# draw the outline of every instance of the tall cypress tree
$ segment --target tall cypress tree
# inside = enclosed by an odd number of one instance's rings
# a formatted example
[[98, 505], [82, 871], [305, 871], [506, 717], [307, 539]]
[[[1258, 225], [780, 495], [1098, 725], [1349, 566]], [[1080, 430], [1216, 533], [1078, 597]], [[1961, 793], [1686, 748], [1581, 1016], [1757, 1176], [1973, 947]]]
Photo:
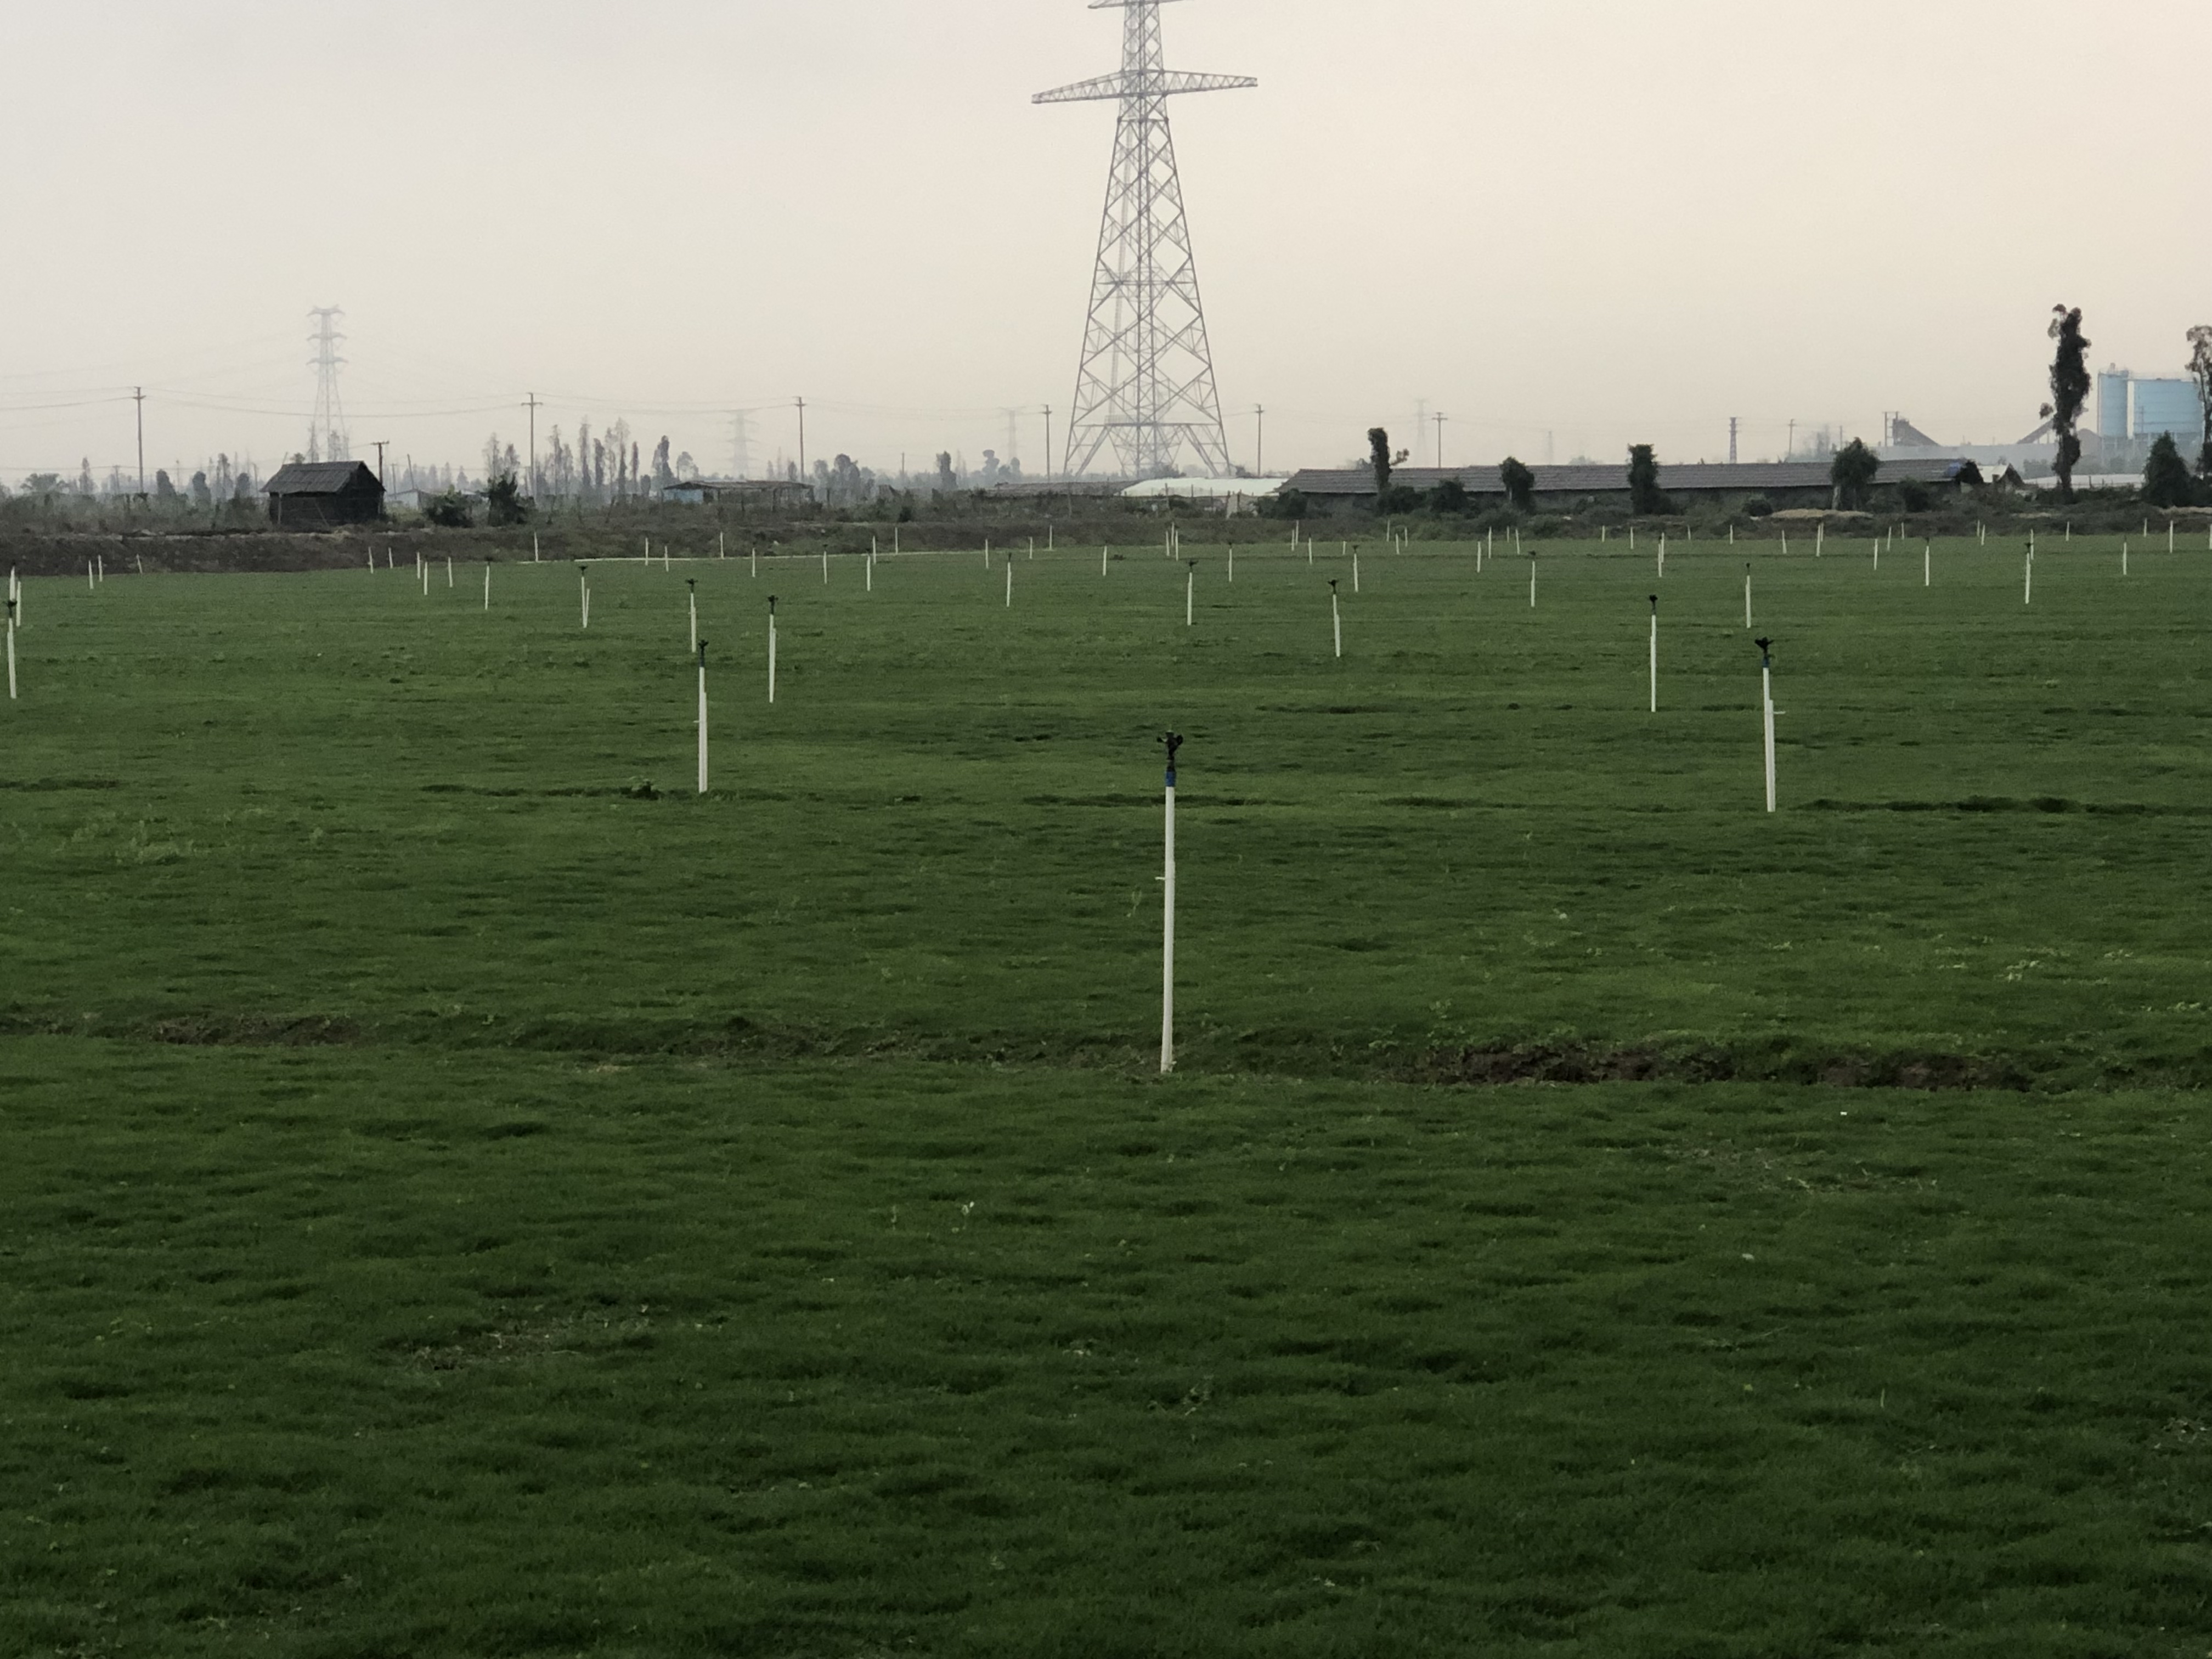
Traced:
[[2058, 480], [2058, 500], [2069, 503], [2075, 498], [2071, 478], [2082, 451], [2077, 431], [2079, 417], [2089, 394], [2092, 381], [2085, 362], [2091, 343], [2081, 334], [2082, 310], [2056, 306], [2048, 336], [2058, 343], [2049, 378], [2053, 401], [2045, 410], [2058, 441], [2054, 468]]

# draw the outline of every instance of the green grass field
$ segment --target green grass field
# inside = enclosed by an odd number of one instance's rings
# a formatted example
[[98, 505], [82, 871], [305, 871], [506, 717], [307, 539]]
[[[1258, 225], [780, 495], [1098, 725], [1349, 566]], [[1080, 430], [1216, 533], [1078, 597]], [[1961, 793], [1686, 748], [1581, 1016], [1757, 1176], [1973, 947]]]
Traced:
[[[20, 701], [1, 713], [0, 1652], [835, 1656], [2161, 1654], [2212, 1649], [2212, 1341], [2203, 1316], [2212, 1020], [2203, 890], [2212, 811], [2212, 556], [2046, 540], [2027, 606], [2018, 545], [1891, 549], [1732, 547], [1545, 545], [1530, 607], [1528, 561], [1428, 544], [1343, 559], [1197, 547], [1196, 605], [1158, 548], [1016, 559], [944, 555], [860, 562], [595, 565], [588, 632], [568, 566], [468, 568], [423, 594], [411, 571], [28, 583]], [[1160, 732], [1182, 731], [1179, 1074], [1157, 1072]], [[715, 790], [696, 796], [685, 577], [710, 644]], [[1763, 811], [1756, 632], [1775, 638], [1782, 811]], [[1662, 595], [1660, 713], [1647, 711], [1650, 593]], [[779, 697], [765, 702], [766, 594], [779, 594]], [[1342, 583], [1346, 657], [1332, 658], [1328, 577]]]

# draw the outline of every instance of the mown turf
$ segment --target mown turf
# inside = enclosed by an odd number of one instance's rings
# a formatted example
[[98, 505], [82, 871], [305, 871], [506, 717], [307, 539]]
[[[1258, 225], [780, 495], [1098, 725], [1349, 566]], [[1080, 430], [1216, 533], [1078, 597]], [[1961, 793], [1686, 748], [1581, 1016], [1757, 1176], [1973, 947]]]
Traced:
[[[869, 594], [856, 563], [695, 566], [714, 666], [718, 793], [694, 798], [684, 577], [602, 566], [587, 635], [568, 568], [501, 567], [487, 616], [475, 572], [422, 598], [410, 574], [35, 583], [3, 768], [11, 961], [0, 1012], [16, 1027], [139, 1030], [162, 1019], [324, 1021], [441, 1042], [975, 1048], [1042, 1055], [1138, 1048], [1153, 1019], [1159, 729], [1186, 731], [1182, 809], [1185, 1024], [1192, 1062], [1322, 1066], [1466, 1048], [1695, 1051], [1753, 1074], [1812, 1075], [1837, 1059], [1978, 1058], [1996, 1073], [2070, 1081], [2212, 1079], [2203, 933], [2194, 906], [2212, 814], [2212, 559], [2136, 552], [2131, 577], [2087, 543], [2041, 557], [2035, 606], [2021, 605], [2018, 553], [1947, 543], [1925, 590], [1918, 556], [1675, 547], [1663, 586], [1645, 554], [1548, 554], [1532, 611], [1519, 560], [1474, 574], [1467, 550], [1364, 557], [1341, 664], [1329, 655], [1325, 562], [1202, 555], [1197, 628], [1182, 627], [1182, 580], [1158, 553], [1018, 562], [1014, 610], [979, 558], [885, 561]], [[1756, 630], [1777, 638], [1784, 813], [1761, 813], [1756, 653], [1744, 633], [1740, 552], [1756, 561]], [[1645, 713], [1646, 593], [1664, 590], [1662, 714]], [[781, 698], [764, 703], [766, 590], [781, 596]]]
[[[465, 569], [424, 597], [410, 573], [31, 583], [20, 702], [0, 715], [0, 1653], [1472, 1654], [2199, 1654], [2212, 1621], [2202, 1095], [2212, 1068], [2203, 903], [2212, 559], [2045, 543], [2027, 607], [2016, 547], [1891, 550], [1732, 550], [1546, 549], [1532, 611], [1526, 562], [1449, 548], [1322, 561], [1200, 549], [1196, 628], [1158, 549], [1018, 561], [1013, 610], [979, 555], [859, 563], [597, 567], [588, 634], [568, 568]], [[1182, 729], [1182, 1076], [1149, 1077], [1157, 994], [1159, 730]], [[1744, 562], [1778, 654], [1784, 812], [1760, 811], [1757, 659], [1741, 620]], [[713, 647], [716, 793], [694, 798], [684, 575]], [[1616, 1075], [1738, 1081], [1440, 1088], [1453, 1079]], [[1648, 593], [1664, 595], [1662, 713], [1645, 712]], [[781, 698], [763, 699], [765, 593], [780, 595]], [[1347, 657], [1329, 655], [1328, 576], [1344, 583]]]
[[599, 1066], [479, 1055], [240, 1053], [28, 1038], [9, 1046], [0, 1575], [7, 1652], [1150, 1655], [1530, 1654], [2191, 1654], [2202, 1652], [2212, 1582], [2212, 1346], [2202, 1315], [2208, 1161], [2197, 1102], [1656, 1085], [1474, 1092], [1213, 1078], [1160, 1088], [1092, 1074], [894, 1064]]

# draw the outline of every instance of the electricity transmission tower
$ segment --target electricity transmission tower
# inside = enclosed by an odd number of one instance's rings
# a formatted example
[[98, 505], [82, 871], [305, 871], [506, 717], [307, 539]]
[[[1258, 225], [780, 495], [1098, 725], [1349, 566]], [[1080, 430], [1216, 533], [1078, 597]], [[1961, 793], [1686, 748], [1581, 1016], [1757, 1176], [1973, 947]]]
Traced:
[[1123, 65], [1119, 72], [1037, 94], [1035, 104], [1118, 100], [1121, 108], [1063, 472], [1071, 478], [1088, 473], [1109, 446], [1121, 474], [1142, 478], [1170, 473], [1187, 456], [1210, 476], [1228, 476], [1231, 465], [1166, 105], [1170, 95], [1257, 87], [1252, 77], [1172, 71], [1165, 69], [1158, 0], [1091, 0], [1091, 8], [1125, 10]]
[[338, 386], [338, 370], [344, 360], [337, 355], [337, 348], [345, 337], [336, 331], [337, 321], [344, 313], [337, 307], [312, 309], [308, 314], [317, 328], [310, 341], [318, 349], [311, 365], [318, 370], [318, 388], [307, 454], [309, 461], [351, 459], [349, 442]]

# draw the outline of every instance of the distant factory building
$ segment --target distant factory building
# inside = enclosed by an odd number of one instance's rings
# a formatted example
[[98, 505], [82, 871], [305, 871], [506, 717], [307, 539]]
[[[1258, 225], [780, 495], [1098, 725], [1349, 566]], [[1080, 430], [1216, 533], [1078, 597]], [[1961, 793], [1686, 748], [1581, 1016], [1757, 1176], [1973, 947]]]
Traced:
[[[1661, 491], [1678, 505], [1701, 498], [1760, 495], [1777, 506], [1830, 507], [1835, 492], [1829, 462], [1662, 464], [1657, 481]], [[1613, 501], [1626, 504], [1629, 495], [1626, 463], [1531, 466], [1535, 500], [1551, 507]], [[1875, 488], [1910, 482], [1932, 488], [1957, 489], [1984, 483], [1984, 475], [1974, 462], [1955, 456], [1884, 462], [1875, 480]], [[1400, 467], [1391, 473], [1391, 484], [1425, 493], [1454, 479], [1479, 503], [1494, 504], [1506, 494], [1497, 466], [1447, 469]], [[1375, 481], [1370, 471], [1363, 469], [1301, 470], [1283, 488], [1318, 501], [1375, 498]]]
[[2202, 434], [2203, 407], [2195, 381], [2188, 378], [2142, 378], [2114, 366], [2098, 376], [2096, 430], [2106, 441], [2150, 441], [2163, 434], [2193, 444]]
[[370, 467], [356, 460], [313, 463], [293, 462], [281, 468], [265, 486], [271, 524], [286, 529], [318, 530], [379, 520], [384, 514], [385, 489]]

